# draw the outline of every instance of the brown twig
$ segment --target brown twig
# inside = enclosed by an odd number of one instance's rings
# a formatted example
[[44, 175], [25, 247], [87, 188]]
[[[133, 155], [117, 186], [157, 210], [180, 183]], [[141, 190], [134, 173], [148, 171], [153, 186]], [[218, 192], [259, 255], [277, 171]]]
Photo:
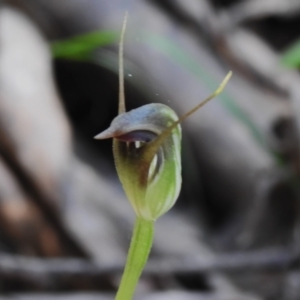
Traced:
[[[289, 249], [281, 248], [273, 248], [249, 252], [239, 252], [227, 254], [222, 254], [214, 258], [207, 258], [202, 256], [178, 257], [150, 260], [144, 272], [147, 275], [157, 275], [174, 273], [178, 274], [216, 272], [218, 271], [227, 272], [236, 272], [274, 270], [274, 271], [288, 268], [299, 260], [299, 255]], [[99, 265], [90, 261], [82, 259], [66, 259], [62, 258], [52, 259], [45, 259], [0, 253], [0, 274], [5, 275], [5, 274], [21, 276], [56, 276], [80, 275], [91, 276], [96, 276], [111, 275], [119, 273], [123, 270], [123, 262], [117, 262], [113, 264]]]

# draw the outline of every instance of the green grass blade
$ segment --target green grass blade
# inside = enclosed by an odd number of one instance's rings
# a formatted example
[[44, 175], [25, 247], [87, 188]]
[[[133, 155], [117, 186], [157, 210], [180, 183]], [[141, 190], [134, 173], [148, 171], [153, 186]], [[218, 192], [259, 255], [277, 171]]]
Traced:
[[[209, 73], [209, 71], [203, 69], [203, 67], [193, 59], [192, 55], [183, 50], [181, 46], [168, 39], [155, 34], [148, 34], [143, 36], [143, 41], [150, 46], [163, 53], [171, 59], [176, 63], [180, 65], [189, 71], [201, 80], [212, 92], [215, 88], [217, 80], [214, 79]], [[248, 116], [238, 105], [228, 92], [224, 91], [220, 96], [221, 102], [227, 110], [231, 113], [247, 127], [257, 142], [264, 148], [269, 151], [267, 144], [265, 139], [257, 127], [254, 123]]]
[[299, 40], [285, 51], [282, 57], [281, 61], [284, 66], [291, 68], [299, 68], [300, 66], [300, 40]]
[[88, 60], [92, 52], [98, 48], [113, 44], [117, 41], [119, 37], [119, 33], [114, 31], [97, 31], [77, 36], [64, 40], [54, 42], [51, 46], [52, 53], [54, 58], [61, 58], [81, 60]]

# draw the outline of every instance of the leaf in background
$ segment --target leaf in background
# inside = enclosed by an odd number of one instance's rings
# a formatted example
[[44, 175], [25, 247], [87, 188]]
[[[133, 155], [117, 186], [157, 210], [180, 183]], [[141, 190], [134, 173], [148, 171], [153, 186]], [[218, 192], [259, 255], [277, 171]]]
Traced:
[[286, 50], [282, 57], [281, 61], [286, 67], [295, 68], [299, 68], [300, 66], [300, 40], [298, 41]]
[[[196, 76], [211, 90], [214, 90], [217, 80], [212, 76], [211, 76], [207, 70], [204, 70], [202, 66], [196, 62], [196, 60], [179, 45], [168, 39], [154, 34], [148, 34], [144, 35], [144, 39], [142, 40], [150, 46], [163, 53], [170, 58], [176, 63], [179, 64]], [[227, 110], [231, 113], [247, 127], [257, 142], [265, 149], [269, 151], [268, 147], [266, 143], [265, 139], [257, 127], [254, 123], [248, 116], [239, 106], [226, 90], [225, 92], [220, 95], [221, 102]]]
[[64, 58], [80, 60], [88, 60], [92, 51], [96, 50], [99, 46], [100, 47], [106, 46], [117, 42], [119, 37], [119, 33], [114, 31], [99, 31], [95, 32], [89, 33], [82, 35], [77, 36], [61, 41], [57, 41], [52, 44], [52, 53], [54, 58]]

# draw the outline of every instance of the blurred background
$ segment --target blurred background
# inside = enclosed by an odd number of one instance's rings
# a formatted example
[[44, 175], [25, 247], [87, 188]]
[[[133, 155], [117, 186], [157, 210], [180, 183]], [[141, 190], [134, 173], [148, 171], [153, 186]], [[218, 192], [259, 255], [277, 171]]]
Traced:
[[223, 93], [183, 123], [183, 188], [175, 207], [157, 222], [153, 251], [138, 288], [136, 300], [300, 300], [300, 75], [300, 2], [296, 0], [72, 0], [1, 0], [0, 5], [0, 300], [113, 300], [123, 268], [135, 216], [125, 197], [115, 172], [110, 141], [95, 141], [92, 136], [107, 128], [117, 113], [118, 89], [118, 43], [125, 10], [130, 11], [125, 41], [125, 75], [127, 108], [131, 109], [152, 102], [166, 103], [181, 115], [215, 90], [229, 69], [235, 73]]

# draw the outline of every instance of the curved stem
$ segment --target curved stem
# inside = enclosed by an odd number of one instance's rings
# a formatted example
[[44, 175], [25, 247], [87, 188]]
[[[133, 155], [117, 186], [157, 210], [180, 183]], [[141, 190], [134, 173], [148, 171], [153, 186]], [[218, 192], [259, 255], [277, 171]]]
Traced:
[[136, 286], [141, 275], [143, 269], [148, 259], [152, 244], [153, 240], [154, 230], [154, 221], [148, 221], [137, 217], [135, 224], [128, 255], [125, 268], [117, 294], [115, 300], [131, 300], [134, 294]]

